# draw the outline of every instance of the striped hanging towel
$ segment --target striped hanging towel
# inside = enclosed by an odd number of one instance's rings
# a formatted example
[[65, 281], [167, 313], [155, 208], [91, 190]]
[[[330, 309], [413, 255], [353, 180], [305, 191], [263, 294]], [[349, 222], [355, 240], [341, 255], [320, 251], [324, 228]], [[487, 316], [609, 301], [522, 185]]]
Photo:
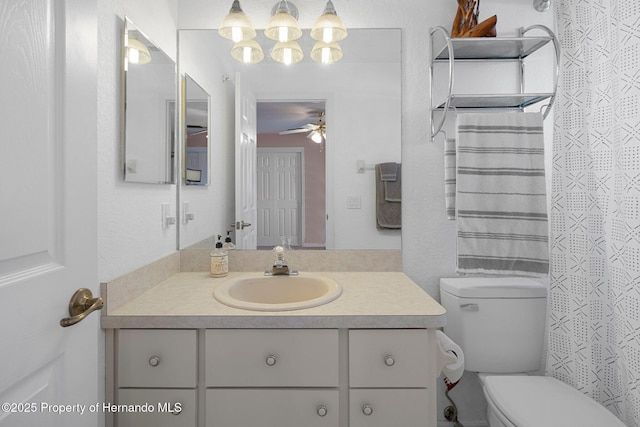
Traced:
[[456, 175], [456, 139], [445, 139], [444, 158], [445, 206], [447, 217], [450, 220], [455, 220]]
[[544, 145], [542, 117], [540, 113], [474, 113], [458, 115], [457, 124], [457, 231], [458, 273], [468, 273], [546, 275], [549, 267], [548, 254], [548, 234], [544, 164]]

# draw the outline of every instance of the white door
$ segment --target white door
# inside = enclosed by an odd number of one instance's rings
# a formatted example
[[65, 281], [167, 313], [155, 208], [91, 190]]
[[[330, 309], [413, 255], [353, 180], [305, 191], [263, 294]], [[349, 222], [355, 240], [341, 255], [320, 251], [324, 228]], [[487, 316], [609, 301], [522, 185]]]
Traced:
[[31, 0], [18, 2], [3, 0], [0, 4], [0, 130], [0, 207], [0, 423], [0, 427], [27, 426], [98, 426], [99, 411], [89, 412], [89, 406], [98, 402], [98, 366], [99, 314], [92, 314], [79, 324], [64, 328], [60, 326], [60, 319], [68, 316], [69, 301], [76, 288], [90, 288], [97, 295], [97, 201], [96, 197], [97, 81], [97, 34], [96, 1], [80, 0]]
[[257, 241], [256, 223], [257, 219], [257, 195], [256, 190], [257, 176], [256, 167], [257, 145], [257, 123], [256, 98], [251, 89], [241, 83], [241, 73], [235, 73], [235, 132], [236, 136], [235, 151], [235, 198], [236, 244], [239, 249], [257, 249]]
[[289, 237], [290, 244], [296, 246], [301, 244], [302, 186], [302, 148], [295, 151], [285, 148], [258, 148], [257, 167], [257, 198], [258, 220], [257, 228], [258, 236], [258, 246], [273, 246], [281, 244], [283, 235]]

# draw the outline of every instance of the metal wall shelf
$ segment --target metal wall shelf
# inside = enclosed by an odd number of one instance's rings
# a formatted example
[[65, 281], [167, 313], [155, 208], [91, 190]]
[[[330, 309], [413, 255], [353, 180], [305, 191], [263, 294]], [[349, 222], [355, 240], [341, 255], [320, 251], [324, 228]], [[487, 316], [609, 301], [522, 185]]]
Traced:
[[[552, 41], [552, 37], [548, 36], [540, 37], [507, 37], [453, 38], [449, 38], [454, 54], [455, 60], [471, 59], [475, 60], [482, 59], [491, 60], [510, 59], [519, 60], [525, 58]], [[434, 61], [448, 61], [450, 57], [450, 49], [445, 39], [439, 46], [434, 46]]]
[[[513, 109], [521, 110], [529, 106], [548, 100], [542, 117], [546, 118], [555, 99], [558, 79], [560, 54], [559, 43], [555, 35], [548, 27], [536, 25], [520, 30], [520, 37], [455, 38], [451, 38], [447, 30], [442, 27], [436, 27], [430, 31], [432, 57], [430, 66], [431, 132], [431, 141], [441, 132], [449, 112], [461, 109], [492, 109], [496, 110]], [[456, 63], [466, 61], [487, 61], [491, 62], [502, 61], [515, 61], [520, 63], [520, 72], [521, 92], [514, 94], [454, 94], [453, 89]], [[553, 91], [548, 93], [524, 93], [524, 81], [523, 60], [551, 42], [555, 50], [555, 70], [553, 86]], [[438, 101], [433, 99], [434, 75], [434, 64], [441, 64], [448, 65], [449, 72], [447, 85], [448, 91], [443, 100]], [[525, 36], [526, 33], [535, 29], [541, 30], [549, 34], [546, 36]], [[442, 116], [437, 123], [433, 114], [437, 111], [442, 111]]]

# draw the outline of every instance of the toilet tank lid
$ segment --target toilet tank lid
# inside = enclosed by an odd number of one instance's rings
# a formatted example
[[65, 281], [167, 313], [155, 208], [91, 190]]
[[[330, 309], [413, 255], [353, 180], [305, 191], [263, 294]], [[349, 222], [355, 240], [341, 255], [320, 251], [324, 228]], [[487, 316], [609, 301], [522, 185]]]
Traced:
[[440, 289], [448, 293], [459, 297], [474, 298], [543, 298], [547, 296], [548, 280], [541, 278], [513, 277], [496, 277], [492, 278], [467, 277], [463, 278], [440, 278]]

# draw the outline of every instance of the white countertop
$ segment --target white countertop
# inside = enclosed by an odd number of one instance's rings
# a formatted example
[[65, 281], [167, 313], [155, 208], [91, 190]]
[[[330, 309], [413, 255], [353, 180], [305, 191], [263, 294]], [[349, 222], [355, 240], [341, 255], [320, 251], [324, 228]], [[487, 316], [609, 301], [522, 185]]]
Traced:
[[314, 273], [332, 278], [343, 286], [343, 293], [339, 298], [325, 305], [300, 310], [271, 312], [262, 312], [231, 308], [217, 301], [213, 296], [213, 289], [227, 280], [242, 277], [262, 276], [262, 273], [230, 273], [226, 278], [211, 278], [207, 272], [177, 273], [119, 308], [111, 308], [108, 315], [105, 309], [100, 321], [104, 329], [117, 328], [437, 328], [445, 325], [445, 309], [402, 272], [330, 272]]

